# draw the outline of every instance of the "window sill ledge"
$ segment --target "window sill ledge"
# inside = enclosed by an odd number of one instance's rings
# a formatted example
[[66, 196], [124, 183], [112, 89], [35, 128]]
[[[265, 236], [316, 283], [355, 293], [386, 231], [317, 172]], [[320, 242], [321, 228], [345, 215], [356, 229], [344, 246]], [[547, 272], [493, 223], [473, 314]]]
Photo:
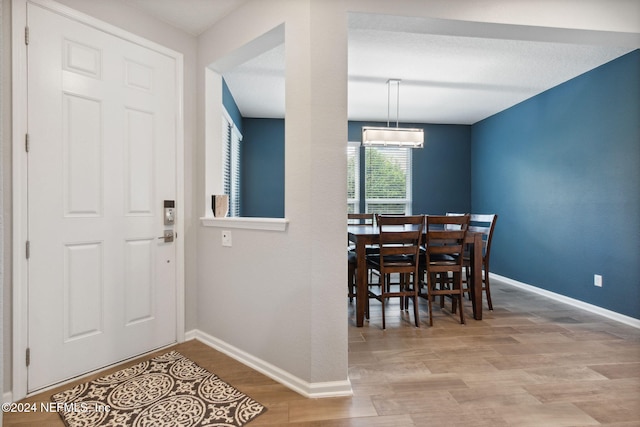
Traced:
[[230, 228], [256, 230], [277, 231], [286, 231], [289, 221], [287, 218], [266, 218], [244, 217], [224, 217], [224, 218], [208, 217], [200, 218], [202, 226], [209, 227]]

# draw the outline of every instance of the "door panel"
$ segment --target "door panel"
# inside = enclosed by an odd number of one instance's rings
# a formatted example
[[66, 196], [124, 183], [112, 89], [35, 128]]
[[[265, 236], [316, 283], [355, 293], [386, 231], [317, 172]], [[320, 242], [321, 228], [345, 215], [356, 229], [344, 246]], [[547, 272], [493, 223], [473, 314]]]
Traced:
[[137, 322], [152, 321], [154, 312], [154, 304], [153, 300], [154, 292], [154, 288], [153, 284], [155, 280], [154, 274], [153, 261], [154, 257], [153, 250], [155, 241], [146, 239], [148, 240], [135, 240], [127, 242], [125, 255], [126, 259], [125, 290], [125, 321], [127, 326]]
[[28, 117], [31, 146], [28, 156], [28, 222], [31, 253], [28, 263], [28, 325], [31, 362], [28, 368], [28, 391], [33, 391], [171, 343], [176, 342], [176, 245], [159, 239], [165, 228], [163, 221], [163, 200], [176, 200], [176, 130], [177, 116], [176, 59], [32, 4], [27, 5], [30, 36], [28, 51]]
[[63, 291], [64, 297], [64, 306], [62, 311], [66, 314], [64, 321], [64, 342], [80, 339], [87, 336], [102, 333], [104, 329], [103, 316], [104, 303], [103, 298], [103, 248], [101, 242], [94, 242], [83, 244], [65, 244], [64, 275]]
[[77, 96], [72, 94], [63, 94], [62, 114], [63, 136], [62, 140], [63, 168], [63, 185], [66, 217], [97, 216], [102, 216], [103, 186], [102, 174], [103, 170], [103, 152], [101, 140], [102, 114], [101, 101]]
[[125, 168], [126, 178], [125, 182], [127, 206], [127, 214], [132, 215], [152, 215], [153, 209], [154, 168], [153, 167], [155, 154], [154, 149], [153, 132], [154, 116], [148, 112], [127, 109], [125, 126], [126, 162]]

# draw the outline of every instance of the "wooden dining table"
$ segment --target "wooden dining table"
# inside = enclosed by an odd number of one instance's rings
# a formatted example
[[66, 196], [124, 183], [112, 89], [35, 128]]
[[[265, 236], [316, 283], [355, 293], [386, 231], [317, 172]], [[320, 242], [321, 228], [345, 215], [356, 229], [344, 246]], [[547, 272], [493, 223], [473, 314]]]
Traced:
[[[379, 228], [375, 225], [348, 225], [348, 240], [355, 245], [357, 261], [357, 266], [356, 279], [357, 283], [356, 300], [356, 325], [361, 328], [364, 323], [365, 311], [368, 294], [366, 248], [368, 246], [377, 244], [379, 240]], [[465, 239], [465, 243], [469, 245], [471, 265], [471, 277], [468, 278], [472, 304], [473, 316], [476, 320], [482, 320], [482, 256], [483, 246], [482, 233], [467, 231]]]

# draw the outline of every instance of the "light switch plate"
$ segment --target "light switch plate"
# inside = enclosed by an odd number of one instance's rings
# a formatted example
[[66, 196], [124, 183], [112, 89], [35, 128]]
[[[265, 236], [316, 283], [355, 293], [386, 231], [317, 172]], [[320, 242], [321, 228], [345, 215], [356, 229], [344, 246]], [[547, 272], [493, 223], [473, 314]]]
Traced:
[[223, 230], [222, 233], [222, 246], [229, 247], [233, 246], [232, 245], [232, 238], [231, 231], [227, 230]]

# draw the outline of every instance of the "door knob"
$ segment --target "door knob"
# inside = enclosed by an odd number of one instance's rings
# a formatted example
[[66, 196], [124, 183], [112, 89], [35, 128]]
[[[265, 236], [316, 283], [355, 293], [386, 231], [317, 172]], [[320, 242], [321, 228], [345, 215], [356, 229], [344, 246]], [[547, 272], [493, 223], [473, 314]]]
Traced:
[[174, 241], [174, 234], [173, 230], [165, 230], [164, 233], [165, 234], [157, 239], [165, 240], [164, 241], [165, 243], [169, 243]]

